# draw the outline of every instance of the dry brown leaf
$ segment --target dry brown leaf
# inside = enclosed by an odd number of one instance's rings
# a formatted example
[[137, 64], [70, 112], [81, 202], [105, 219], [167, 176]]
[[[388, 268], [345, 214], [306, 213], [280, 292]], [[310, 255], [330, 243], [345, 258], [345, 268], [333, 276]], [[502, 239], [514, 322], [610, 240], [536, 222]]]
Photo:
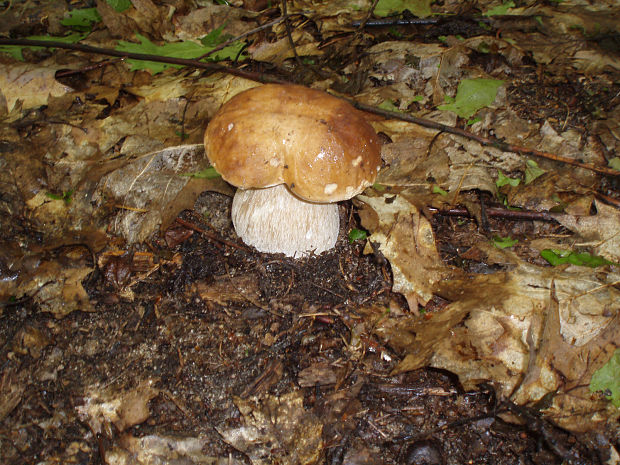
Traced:
[[213, 278], [213, 282], [208, 282], [200, 281], [193, 284], [192, 288], [192, 292], [196, 292], [203, 300], [216, 303], [220, 305], [226, 305], [232, 303], [239, 303], [256, 302], [260, 297], [260, 292], [256, 276], [251, 273], [246, 275], [240, 275], [232, 277], [226, 276], [217, 276]]
[[18, 64], [2, 65], [0, 73], [0, 116], [10, 113], [18, 102], [21, 102], [21, 111], [46, 105], [50, 96], [58, 97], [72, 91], [71, 88], [56, 81], [55, 74], [61, 66], [50, 66], [27, 64]]
[[125, 14], [117, 12], [106, 0], [97, 0], [97, 10], [102, 19], [102, 21], [106, 28], [110, 33], [112, 37], [116, 37], [129, 38], [127, 34], [133, 34], [134, 31], [138, 30], [138, 27], [134, 20], [130, 18]]
[[304, 409], [303, 402], [304, 397], [302, 391], [294, 391], [280, 396], [269, 396], [263, 399], [253, 397], [249, 399], [243, 399], [236, 397], [234, 401], [243, 418], [242, 425], [237, 427], [223, 427], [216, 428], [226, 442], [247, 455], [254, 465], [264, 465], [276, 463], [284, 465], [311, 464], [318, 463], [322, 450], [322, 442], [321, 437], [323, 425], [317, 416], [313, 413]]
[[[591, 398], [588, 392], [577, 395], [576, 387], [587, 386], [592, 372], [603, 364], [610, 345], [617, 347], [620, 343], [620, 292], [611, 285], [618, 277], [610, 274], [594, 276], [589, 268], [573, 267], [562, 270], [554, 268], [539, 268], [522, 262], [512, 271], [461, 279], [444, 283], [438, 293], [453, 301], [439, 316], [448, 319], [453, 315], [467, 316], [466, 320], [452, 319], [458, 323], [436, 341], [430, 365], [455, 372], [467, 389], [480, 382], [491, 379], [497, 384], [499, 393], [521, 404], [536, 401], [548, 394], [556, 392], [577, 398], [582, 406]], [[589, 408], [564, 419], [564, 426], [572, 429], [598, 411], [598, 403], [589, 403]], [[419, 356], [415, 352], [405, 358], [398, 369], [415, 369]], [[424, 338], [425, 331], [416, 330], [419, 338]]]
[[106, 465], [150, 465], [161, 464], [206, 465], [241, 465], [246, 462], [229, 456], [217, 457], [209, 455], [202, 450], [208, 450], [211, 440], [207, 437], [200, 436], [194, 437], [151, 435], [136, 437], [129, 434], [124, 434], [119, 441], [120, 446], [113, 446], [105, 451]]
[[194, 179], [185, 175], [202, 170], [209, 166], [202, 144], [173, 147], [142, 156], [131, 163], [107, 175], [101, 179], [94, 199], [102, 204], [112, 204], [121, 211], [114, 218], [111, 231], [122, 236], [130, 243], [142, 242], [152, 235], [162, 224], [169, 224], [181, 210], [191, 207], [200, 193], [206, 190], [213, 190], [224, 193], [231, 193], [231, 188], [221, 178], [207, 179]]
[[381, 252], [390, 262], [393, 275], [393, 291], [403, 294], [406, 298], [412, 311], [417, 312], [418, 304], [424, 305], [431, 299], [435, 284], [448, 275], [448, 269], [443, 265], [435, 246], [434, 233], [428, 220], [422, 216], [415, 206], [402, 196], [391, 194], [385, 194], [381, 196], [371, 197], [367, 195], [358, 196], [357, 199], [364, 203], [365, 207], [360, 210], [360, 216], [365, 227], [372, 233], [368, 241], [378, 244]]
[[580, 217], [569, 215], [558, 215], [556, 219], [564, 226], [576, 233], [580, 235], [583, 242], [576, 244], [579, 246], [585, 246], [590, 248], [597, 254], [611, 261], [620, 262], [620, 210], [596, 200], [595, 204], [597, 211], [596, 215]]
[[15, 373], [11, 367], [3, 371], [0, 381], [0, 422], [4, 420], [19, 404], [22, 400], [22, 396], [26, 386], [26, 380], [20, 379]]
[[84, 395], [84, 403], [76, 407], [77, 414], [81, 420], [89, 425], [93, 433], [98, 434], [103, 433], [112, 438], [112, 424], [121, 432], [132, 426], [142, 423], [150, 416], [148, 402], [159, 394], [159, 390], [153, 387], [154, 380], [142, 380], [135, 388], [125, 391], [117, 391], [112, 388], [105, 388], [97, 385], [90, 387]]

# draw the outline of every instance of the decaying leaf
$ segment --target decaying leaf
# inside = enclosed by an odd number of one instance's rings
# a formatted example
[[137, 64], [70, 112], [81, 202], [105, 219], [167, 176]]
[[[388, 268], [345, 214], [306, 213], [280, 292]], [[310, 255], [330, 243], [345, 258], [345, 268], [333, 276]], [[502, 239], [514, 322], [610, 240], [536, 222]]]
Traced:
[[0, 283], [0, 298], [5, 300], [12, 296], [17, 299], [30, 295], [38, 305], [41, 311], [52, 313], [57, 318], [61, 318], [76, 310], [88, 311], [92, 308], [87, 294], [81, 282], [93, 271], [92, 267], [79, 262], [74, 263], [74, 268], [51, 257], [43, 257], [38, 254], [30, 254], [25, 256], [15, 264], [14, 269], [18, 275], [17, 279], [4, 283]]
[[[520, 262], [519, 266], [511, 271], [444, 282], [438, 293], [454, 301], [443, 310], [440, 316], [446, 319], [452, 314], [466, 318], [450, 329], [449, 337], [437, 340], [429, 365], [455, 372], [466, 387], [472, 387], [482, 380], [493, 379], [498, 385], [500, 394], [520, 403], [537, 401], [549, 393], [572, 397], [581, 404], [580, 413], [563, 419], [565, 428], [579, 428], [586, 417], [593, 420], [597, 407], [596, 403], [589, 403], [590, 395], [586, 388], [584, 392], [577, 391], [580, 386], [587, 387], [591, 373], [603, 364], [609, 347], [617, 347], [620, 343], [620, 292], [611, 285], [619, 278], [611, 274], [594, 276], [588, 268], [544, 269]], [[413, 352], [401, 362], [398, 369], [413, 369], [422, 360]], [[422, 340], [425, 333], [414, 326], [415, 331]]]
[[113, 232], [121, 235], [130, 243], [143, 242], [160, 227], [166, 227], [183, 209], [192, 207], [199, 194], [207, 189], [230, 194], [230, 188], [221, 178], [209, 179], [200, 179], [186, 176], [191, 173], [206, 168], [208, 164], [202, 144], [197, 144], [170, 148], [145, 155], [128, 165], [113, 172], [101, 179], [95, 199], [102, 204], [112, 204], [120, 210], [112, 224]]
[[322, 423], [314, 413], [305, 410], [303, 403], [303, 392], [298, 390], [279, 396], [269, 396], [263, 399], [253, 398], [247, 399], [235, 398], [235, 402], [243, 417], [242, 425], [238, 427], [219, 427], [218, 431], [227, 443], [248, 455], [253, 464], [258, 465], [277, 463], [284, 465], [309, 464], [317, 463], [322, 449]]
[[87, 422], [94, 434], [104, 433], [111, 437], [112, 435], [111, 425], [115, 426], [121, 432], [130, 427], [144, 422], [149, 416], [148, 402], [158, 394], [159, 390], [153, 387], [154, 380], [144, 380], [131, 390], [118, 392], [112, 388], [106, 388], [98, 385], [92, 386], [84, 396], [84, 403], [75, 408], [81, 421]]
[[394, 279], [393, 290], [405, 296], [412, 311], [417, 312], [419, 304], [424, 305], [432, 298], [434, 285], [448, 274], [448, 270], [442, 263], [435, 246], [435, 238], [429, 221], [421, 215], [417, 208], [402, 196], [391, 194], [386, 194], [373, 197], [366, 195], [356, 197], [367, 206], [360, 211], [360, 217], [365, 228], [372, 232], [369, 241], [378, 244], [381, 252], [390, 262]]
[[256, 302], [260, 297], [260, 293], [257, 281], [255, 275], [249, 274], [247, 275], [240, 275], [232, 277], [226, 276], [217, 276], [210, 282], [201, 281], [194, 284], [191, 288], [204, 300], [210, 302], [214, 302], [220, 305], [224, 305], [232, 303], [239, 303]]
[[41, 65], [25, 64], [8, 65], [4, 64], [0, 73], [0, 115], [11, 112], [17, 102], [21, 102], [21, 109], [25, 110], [48, 104], [50, 96], [57, 97], [73, 90], [55, 80], [55, 74], [60, 67], [42, 67]]
[[106, 464], [111, 465], [143, 465], [166, 464], [203, 465], [240, 465], [244, 462], [230, 456], [220, 457], [214, 457], [202, 451], [208, 450], [209, 438], [200, 436], [194, 437], [150, 435], [135, 437], [126, 433], [120, 440], [120, 444], [106, 451]]
[[597, 214], [592, 216], [577, 217], [572, 215], [566, 215], [558, 216], [557, 220], [569, 229], [579, 234], [584, 242], [579, 244], [585, 246], [592, 248], [595, 253], [615, 262], [620, 262], [620, 210], [611, 206], [606, 205], [602, 202], [596, 201]]
[[22, 396], [26, 386], [26, 380], [22, 379], [11, 369], [6, 369], [3, 373], [0, 379], [0, 422], [13, 411], [22, 400]]

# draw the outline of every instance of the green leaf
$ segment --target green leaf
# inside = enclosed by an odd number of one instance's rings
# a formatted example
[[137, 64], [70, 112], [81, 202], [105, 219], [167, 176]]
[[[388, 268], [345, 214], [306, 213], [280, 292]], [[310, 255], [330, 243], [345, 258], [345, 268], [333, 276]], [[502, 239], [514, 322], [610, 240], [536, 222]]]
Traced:
[[125, 11], [130, 8], [132, 4], [130, 0], [106, 0], [107, 3], [117, 12], [121, 13]]
[[76, 9], [68, 12], [68, 16], [61, 21], [62, 25], [84, 32], [86, 31], [90, 32], [94, 23], [101, 21], [101, 18], [96, 8], [86, 8], [84, 9]]
[[479, 110], [493, 103], [497, 95], [497, 91], [504, 81], [492, 79], [465, 79], [459, 83], [456, 97], [453, 103], [442, 105], [438, 107], [441, 110], [453, 111], [459, 116], [463, 118], [468, 118], [472, 116]]
[[[27, 39], [43, 41], [67, 43], [77, 43], [88, 35], [85, 33], [74, 32], [66, 36], [61, 36], [57, 37], [53, 36], [32, 36], [26, 37]], [[33, 46], [16, 46], [9, 45], [5, 46], [0, 46], [0, 53], [6, 53], [11, 55], [15, 60], [24, 61], [23, 55], [22, 53], [23, 49], [40, 50], [45, 49], [45, 47]]]
[[71, 202], [72, 198], [73, 190], [68, 190], [70, 191], [67, 191], [62, 194], [57, 194], [49, 192], [48, 191], [45, 195], [49, 198], [55, 200], [62, 200], [68, 206]]
[[612, 169], [619, 170], [620, 172], [620, 157], [615, 157], [611, 159], [610, 159], [608, 163], [609, 167], [614, 168]]
[[504, 238], [499, 236], [494, 236], [492, 240], [494, 246], [500, 249], [503, 249], [512, 247], [519, 242], [517, 239], [513, 239], [509, 237]]
[[533, 160], [527, 160], [526, 163], [525, 175], [525, 179], [524, 183], [527, 185], [539, 177], [543, 175], [546, 171], [539, 167], [537, 163]]
[[591, 392], [602, 391], [609, 401], [610, 400], [615, 407], [620, 407], [620, 349], [616, 349], [610, 360], [602, 367], [593, 374], [589, 387]]
[[499, 188], [504, 187], [502, 186], [509, 185], [515, 187], [519, 185], [521, 181], [519, 178], [511, 178], [504, 175], [502, 171], [498, 169], [498, 178], [496, 182], [496, 186]]
[[182, 175], [201, 179], [210, 179], [217, 178], [221, 176], [215, 169], [214, 167], [209, 167], [197, 172], [191, 173], [186, 173]]
[[507, 14], [509, 9], [515, 7], [515, 3], [511, 0], [511, 1], [506, 2], [501, 5], [496, 6], [488, 10], [482, 15], [487, 17], [491, 16], [500, 15], [505, 15]]
[[224, 42], [232, 37], [232, 36], [228, 34], [222, 35], [223, 30], [226, 24], [226, 23], [221, 26], [213, 30], [208, 34], [202, 38], [201, 38], [200, 42], [205, 46], [210, 47], [214, 47]]
[[382, 192], [386, 190], [386, 186], [383, 185], [379, 183], [374, 183], [372, 186], [373, 188], [379, 192]]
[[566, 264], [571, 264], [579, 266], [587, 266], [593, 268], [613, 264], [615, 263], [607, 260], [602, 257], [583, 252], [584, 253], [579, 253], [568, 250], [552, 249], [543, 249], [540, 254], [542, 258], [543, 258], [553, 266], [556, 266]]
[[366, 231], [354, 228], [350, 231], [348, 235], [349, 240], [350, 244], [356, 240], [361, 240], [366, 239], [368, 235]]
[[398, 107], [397, 108], [391, 100], [385, 100], [377, 106], [381, 109], [389, 111], [397, 112], [401, 112]]
[[432, 193], [437, 194], [439, 194], [443, 196], [447, 196], [448, 194], [448, 192], [436, 185], [433, 185], [432, 188]]
[[465, 79], [459, 83], [456, 97], [452, 98], [448, 96], [444, 97], [447, 103], [438, 107], [439, 109], [452, 111], [462, 118], [469, 118], [482, 108], [491, 104], [496, 98], [498, 88], [502, 85], [504, 81], [491, 79]]
[[[138, 33], [135, 34], [140, 43], [120, 41], [115, 50], [137, 53], [158, 55], [161, 56], [188, 59], [195, 59], [203, 55], [215, 47], [209, 46], [205, 46], [194, 42], [188, 41], [170, 43], [166, 43], [160, 46], [153, 43], [147, 38]], [[148, 69], [155, 75], [170, 67], [182, 68], [182, 65], [178, 65], [141, 60], [126, 59], [131, 65], [131, 71]], [[206, 60], [214, 61], [235, 58], [242, 50], [244, 46], [242, 42], [236, 42], [209, 56]]]
[[405, 10], [407, 10], [417, 17], [422, 18], [432, 15], [431, 7], [430, 9], [431, 0], [379, 0], [374, 10], [374, 14], [378, 16], [386, 16], [401, 13]]

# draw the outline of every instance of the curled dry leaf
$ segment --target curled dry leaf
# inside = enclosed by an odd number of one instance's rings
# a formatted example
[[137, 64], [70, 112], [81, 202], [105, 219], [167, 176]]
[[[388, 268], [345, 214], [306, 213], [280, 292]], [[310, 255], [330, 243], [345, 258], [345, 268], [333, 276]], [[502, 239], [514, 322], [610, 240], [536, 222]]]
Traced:
[[357, 199], [364, 203], [360, 213], [363, 226], [372, 232], [369, 242], [378, 244], [381, 252], [390, 262], [394, 279], [393, 290], [405, 296], [412, 311], [417, 312], [418, 304], [425, 305], [432, 297], [435, 284], [448, 275], [448, 268], [443, 265], [435, 246], [435, 237], [429, 221], [423, 217], [415, 206], [401, 195], [385, 194], [381, 196], [372, 197], [368, 195], [358, 196]]

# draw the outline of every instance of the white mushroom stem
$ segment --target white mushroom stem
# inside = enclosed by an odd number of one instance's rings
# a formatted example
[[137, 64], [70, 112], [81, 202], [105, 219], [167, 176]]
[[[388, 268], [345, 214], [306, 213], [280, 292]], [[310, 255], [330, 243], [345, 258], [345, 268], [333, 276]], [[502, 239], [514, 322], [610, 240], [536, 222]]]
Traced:
[[284, 184], [273, 187], [260, 189], [238, 189], [234, 197], [232, 207], [232, 219], [235, 230], [243, 242], [265, 253], [282, 253], [287, 256], [299, 258], [312, 252], [318, 254], [334, 247], [339, 231], [339, 216], [337, 203], [313, 203], [302, 200], [292, 194]]

